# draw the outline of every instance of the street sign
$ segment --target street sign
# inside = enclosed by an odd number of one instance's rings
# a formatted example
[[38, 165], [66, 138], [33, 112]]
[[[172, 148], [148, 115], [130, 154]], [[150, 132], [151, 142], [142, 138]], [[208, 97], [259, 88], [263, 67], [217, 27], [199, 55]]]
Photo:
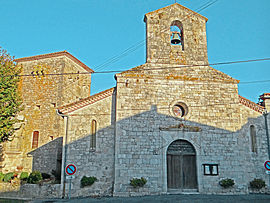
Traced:
[[270, 171], [270, 161], [265, 161], [264, 166], [267, 171]]
[[74, 175], [76, 171], [76, 166], [74, 164], [70, 164], [66, 166], [65, 170], [67, 175]]
[[270, 175], [270, 171], [266, 171], [265, 170], [266, 174]]
[[71, 179], [69, 180], [74, 179], [75, 179], [75, 176], [74, 175], [73, 175], [66, 176], [66, 179], [68, 180]]

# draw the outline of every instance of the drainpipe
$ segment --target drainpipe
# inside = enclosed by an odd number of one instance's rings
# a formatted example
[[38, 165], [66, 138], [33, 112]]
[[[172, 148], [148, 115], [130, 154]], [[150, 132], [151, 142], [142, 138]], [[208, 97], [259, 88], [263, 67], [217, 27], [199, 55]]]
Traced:
[[62, 194], [62, 199], [65, 198], [65, 186], [66, 180], [65, 169], [67, 157], [67, 147], [68, 131], [68, 125], [69, 117], [70, 116], [62, 114], [58, 109], [56, 111], [57, 115], [62, 116], [60, 117], [64, 118], [65, 128], [65, 137], [64, 135], [63, 140], [62, 157], [61, 178]]
[[269, 113], [268, 114], [266, 108], [263, 114], [265, 119], [265, 123], [266, 133], [267, 138], [268, 152], [268, 160], [270, 160], [270, 150], [269, 139], [269, 135], [268, 124], [267, 117]]

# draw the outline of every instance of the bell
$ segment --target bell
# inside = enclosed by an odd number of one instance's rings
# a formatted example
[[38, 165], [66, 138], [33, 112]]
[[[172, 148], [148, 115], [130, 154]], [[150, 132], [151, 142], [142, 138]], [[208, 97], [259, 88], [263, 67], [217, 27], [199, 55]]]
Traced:
[[179, 33], [173, 33], [172, 36], [171, 43], [174, 44], [180, 44], [181, 42], [180, 36]]

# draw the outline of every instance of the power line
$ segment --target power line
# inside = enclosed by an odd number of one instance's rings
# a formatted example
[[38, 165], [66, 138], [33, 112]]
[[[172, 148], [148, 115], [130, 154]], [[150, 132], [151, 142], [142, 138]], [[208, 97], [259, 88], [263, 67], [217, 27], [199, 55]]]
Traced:
[[[153, 38], [153, 35], [152, 37], [148, 36], [150, 37], [146, 37], [146, 39], [142, 40], [128, 48], [122, 52], [122, 53], [107, 60], [103, 63], [99, 65], [95, 68], [96, 70], [96, 71], [104, 69], [105, 66], [108, 65], [109, 65], [119, 60], [129, 54], [135, 51], [142, 46], [143, 46], [146, 40]], [[201, 6], [195, 11], [197, 13], [191, 13], [191, 14], [186, 16], [182, 21], [182, 22], [186, 20], [188, 17], [192, 16], [201, 11], [209, 7], [218, 1], [219, 0], [217, 0], [212, 2], [210, 1], [209, 1]], [[168, 29], [164, 29], [159, 32], [167, 31], [166, 30]]]
[[[155, 70], [174, 69], [192, 67], [200, 67], [209, 66], [226, 65], [242, 63], [247, 63], [265, 61], [269, 61], [270, 59], [270, 58], [263, 58], [261, 59], [242, 60], [236, 61], [221, 62], [215, 63], [203, 64], [185, 65], [181, 65], [164, 67], [156, 68], [137, 69], [131, 70], [133, 69], [127, 70], [118, 70], [104, 71], [89, 73], [91, 72], [86, 72], [62, 73], [56, 73], [39, 75], [39, 76], [31, 74], [15, 75], [0, 75], [0, 77], [39, 77], [50, 76], [69, 75], [78, 75], [97, 74], [115, 73], [119, 73], [127, 71], [138, 72], [142, 71]], [[167, 65], [165, 64], [157, 64], [160, 65]]]

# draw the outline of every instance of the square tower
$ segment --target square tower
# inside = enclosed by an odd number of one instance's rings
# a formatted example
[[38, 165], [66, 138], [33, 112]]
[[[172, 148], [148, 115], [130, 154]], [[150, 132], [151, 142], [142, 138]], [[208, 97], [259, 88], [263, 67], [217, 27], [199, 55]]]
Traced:
[[146, 14], [144, 20], [146, 24], [147, 50], [147, 62], [150, 63], [173, 64], [208, 64], [207, 50], [206, 27], [207, 18], [177, 3], [171, 5]]

